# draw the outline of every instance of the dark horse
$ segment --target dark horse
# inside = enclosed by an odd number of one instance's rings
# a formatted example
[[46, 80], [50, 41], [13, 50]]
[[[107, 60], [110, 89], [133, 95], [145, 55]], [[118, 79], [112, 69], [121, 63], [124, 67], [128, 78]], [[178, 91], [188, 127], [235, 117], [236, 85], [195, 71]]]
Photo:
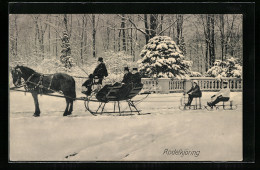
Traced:
[[66, 116], [71, 114], [73, 110], [73, 101], [74, 101], [76, 97], [75, 84], [75, 80], [69, 75], [62, 73], [58, 73], [46, 75], [40, 74], [29, 68], [24, 66], [16, 66], [16, 67], [12, 69], [13, 84], [17, 87], [22, 86], [22, 82], [21, 79], [25, 80], [24, 84], [25, 90], [28, 90], [32, 95], [34, 100], [35, 108], [35, 112], [33, 116], [37, 117], [40, 116], [40, 110], [38, 100], [38, 94], [44, 94], [58, 92], [62, 92], [66, 100], [66, 108], [64, 112], [63, 116]]

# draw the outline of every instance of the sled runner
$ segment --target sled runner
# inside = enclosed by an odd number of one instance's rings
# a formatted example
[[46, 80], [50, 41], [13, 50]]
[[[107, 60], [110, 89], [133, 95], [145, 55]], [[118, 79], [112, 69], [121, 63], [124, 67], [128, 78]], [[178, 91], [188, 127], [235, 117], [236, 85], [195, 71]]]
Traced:
[[201, 104], [201, 97], [194, 97], [193, 102], [191, 103], [195, 103], [188, 106], [185, 105], [186, 102], [187, 104], [188, 96], [184, 94], [183, 95], [181, 99], [180, 98], [180, 103], [181, 105], [179, 107], [180, 110], [196, 110], [203, 109], [202, 105]]
[[[86, 108], [91, 114], [96, 115], [101, 114], [99, 115], [106, 114], [119, 114], [120, 116], [125, 115], [133, 115], [133, 113], [137, 113], [138, 115], [142, 115], [141, 110], [137, 109], [136, 105], [143, 100], [149, 95], [149, 93], [142, 99], [138, 101], [133, 101], [132, 98], [134, 97], [142, 90], [143, 84], [137, 85], [139, 86], [133, 86], [133, 84], [129, 84], [122, 88], [122, 86], [112, 86], [107, 85], [97, 92], [98, 93], [94, 92], [92, 95], [85, 98], [85, 106]], [[129, 110], [122, 110], [121, 103], [122, 102], [126, 102], [128, 106]], [[113, 104], [113, 109], [108, 111], [109, 110], [105, 110], [105, 106], [109, 104]], [[127, 114], [124, 113], [129, 113]]]
[[237, 105], [234, 105], [232, 100], [228, 100], [230, 101], [223, 101], [219, 102], [222, 103], [211, 107], [206, 105], [207, 106], [204, 106], [206, 109], [210, 111], [223, 109], [224, 110], [235, 110], [237, 109]]

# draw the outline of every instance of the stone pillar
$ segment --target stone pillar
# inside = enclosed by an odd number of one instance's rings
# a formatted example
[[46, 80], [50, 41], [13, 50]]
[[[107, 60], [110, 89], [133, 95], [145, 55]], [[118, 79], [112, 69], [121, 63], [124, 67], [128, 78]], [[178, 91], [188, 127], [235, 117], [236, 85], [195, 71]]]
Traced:
[[168, 78], [159, 78], [158, 81], [158, 86], [160, 86], [161, 90], [161, 92], [159, 93], [164, 93], [165, 94], [169, 93], [169, 85], [170, 79]]

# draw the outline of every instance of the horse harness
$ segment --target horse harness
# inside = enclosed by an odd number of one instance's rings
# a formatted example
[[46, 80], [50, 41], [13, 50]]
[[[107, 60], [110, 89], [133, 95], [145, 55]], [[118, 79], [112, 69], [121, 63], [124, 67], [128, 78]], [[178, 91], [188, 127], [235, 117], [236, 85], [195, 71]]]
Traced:
[[[35, 74], [34, 72], [24, 83], [24, 87], [26, 91], [29, 91], [36, 90], [37, 87], [39, 87], [39, 91], [42, 95], [42, 89], [45, 88], [49, 90], [53, 90], [51, 89], [50, 88], [52, 83], [53, 75], [52, 73], [51, 78], [51, 80], [49, 84], [48, 88], [44, 87], [43, 84], [43, 80], [44, 74], [40, 74], [40, 77], [38, 83], [35, 83], [30, 81], [31, 79]], [[31, 88], [28, 87], [27, 83], [30, 83], [36, 86], [33, 87]]]

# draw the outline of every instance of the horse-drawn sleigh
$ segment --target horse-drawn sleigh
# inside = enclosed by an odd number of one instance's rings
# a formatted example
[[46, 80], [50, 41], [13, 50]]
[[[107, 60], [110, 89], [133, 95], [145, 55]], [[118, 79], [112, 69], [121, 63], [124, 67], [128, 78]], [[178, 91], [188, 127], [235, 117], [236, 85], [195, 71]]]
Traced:
[[[10, 88], [10, 90], [29, 92], [31, 93], [34, 100], [35, 107], [35, 111], [33, 115], [36, 117], [40, 116], [40, 111], [38, 99], [38, 94], [42, 94], [52, 96], [60, 97], [64, 97], [66, 101], [66, 107], [63, 116], [67, 116], [72, 114], [73, 108], [73, 102], [76, 100], [80, 100], [84, 101], [85, 106], [88, 111], [93, 115], [102, 114], [106, 114], [119, 113], [119, 115], [126, 115], [123, 113], [130, 113], [132, 114], [136, 112], [139, 116], [141, 113], [141, 111], [137, 109], [136, 104], [140, 102], [150, 94], [146, 92], [146, 96], [142, 99], [137, 101], [133, 101], [132, 98], [139, 94], [142, 89], [143, 84], [136, 86], [132, 84], [127, 85], [126, 90], [122, 91], [120, 86], [109, 86], [106, 90], [106, 94], [102, 90], [94, 90], [90, 95], [86, 97], [76, 98], [76, 88], [75, 81], [73, 77], [65, 73], [45, 74], [38, 73], [32, 69], [24, 66], [17, 66], [10, 71], [12, 75], [14, 87]], [[114, 109], [111, 111], [105, 111], [105, 106], [109, 103], [114, 103]], [[122, 102], [126, 102], [130, 110], [121, 110], [120, 103]], [[98, 104], [96, 111], [92, 106], [93, 102], [94, 105]], [[26, 89], [24, 90], [19, 90], [19, 88], [23, 87]], [[52, 93], [58, 93], [62, 95], [50, 94]], [[117, 104], [118, 111], [116, 111], [116, 106]]]

